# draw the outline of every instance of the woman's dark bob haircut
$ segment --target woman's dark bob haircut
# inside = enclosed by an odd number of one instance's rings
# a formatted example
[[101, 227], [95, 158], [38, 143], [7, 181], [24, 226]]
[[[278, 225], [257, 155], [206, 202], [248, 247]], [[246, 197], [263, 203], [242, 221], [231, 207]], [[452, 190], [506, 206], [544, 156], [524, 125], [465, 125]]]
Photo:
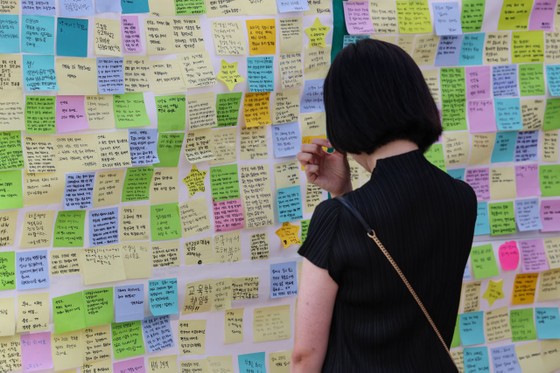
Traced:
[[378, 40], [366, 39], [349, 45], [342, 50], [333, 61], [324, 83], [324, 99], [326, 114], [326, 123], [328, 139], [336, 150], [354, 154], [366, 153], [370, 154], [383, 145], [398, 139], [405, 139], [416, 143], [423, 152], [432, 144], [437, 141], [442, 131], [439, 112], [421, 72], [411, 57], [398, 46]]

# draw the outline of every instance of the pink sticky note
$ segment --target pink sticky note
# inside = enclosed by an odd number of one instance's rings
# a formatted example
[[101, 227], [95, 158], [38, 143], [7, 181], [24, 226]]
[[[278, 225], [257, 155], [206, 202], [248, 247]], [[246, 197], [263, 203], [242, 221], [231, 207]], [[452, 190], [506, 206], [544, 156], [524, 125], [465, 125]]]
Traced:
[[476, 66], [474, 67], [467, 67], [465, 75], [466, 76], [467, 100], [477, 99], [491, 99], [491, 82], [490, 78], [491, 74], [491, 66]]
[[503, 271], [509, 271], [514, 270], [518, 267], [520, 255], [519, 250], [515, 241], [509, 241], [500, 245], [498, 252], [499, 256], [499, 260]]
[[555, 200], [542, 200], [541, 203], [541, 209], [540, 209], [542, 225], [544, 227], [540, 230], [543, 232], [560, 232], [560, 199]]
[[347, 31], [351, 35], [359, 35], [372, 34], [374, 30], [369, 10], [369, 1], [344, 1], [343, 4]]
[[21, 351], [22, 367], [25, 372], [41, 371], [53, 368], [53, 364], [51, 350], [51, 332], [40, 332], [42, 333], [25, 334], [21, 335]]
[[517, 197], [521, 198], [526, 197], [530, 197], [539, 196], [540, 194], [539, 173], [537, 164], [530, 164], [526, 165], [515, 165], [516, 187]]
[[145, 369], [144, 358], [140, 357], [141, 358], [136, 358], [128, 360], [122, 361], [117, 362], [113, 364], [113, 372], [116, 373], [132, 373], [130, 372], [139, 373], [145, 373]]
[[138, 16], [127, 15], [121, 17], [121, 26], [123, 46], [125, 51], [129, 53], [137, 53], [142, 51], [141, 39], [139, 25], [138, 20]]
[[522, 273], [528, 273], [538, 272], [542, 271], [550, 269], [549, 268], [544, 248], [543, 239], [535, 239], [533, 240], [528, 240], [518, 241], [521, 249], [522, 261]]
[[476, 100], [468, 101], [468, 114], [469, 128], [471, 133], [481, 133], [496, 132], [496, 122], [495, 118], [493, 100], [491, 99], [485, 99], [481, 100]]
[[89, 127], [85, 111], [85, 96], [57, 96], [56, 101], [56, 124], [57, 132], [60, 133], [70, 132], [84, 130], [88, 129]]
[[215, 226], [215, 232], [224, 232], [241, 229], [244, 227], [244, 211], [241, 199], [232, 200], [213, 202], [213, 207]]
[[554, 31], [554, 15], [556, 7], [557, 0], [535, 0], [531, 14], [529, 22], [529, 30], [535, 30]]
[[472, 187], [476, 194], [478, 200], [486, 201], [490, 199], [489, 182], [489, 168], [477, 168], [475, 169], [467, 169], [466, 172], [465, 181]]

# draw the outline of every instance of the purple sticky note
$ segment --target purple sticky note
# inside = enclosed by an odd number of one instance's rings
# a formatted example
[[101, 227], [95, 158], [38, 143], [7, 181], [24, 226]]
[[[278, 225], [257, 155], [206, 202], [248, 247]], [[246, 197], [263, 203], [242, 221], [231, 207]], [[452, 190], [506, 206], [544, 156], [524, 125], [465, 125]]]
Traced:
[[25, 251], [16, 253], [16, 268], [17, 290], [23, 290], [48, 288], [50, 283], [49, 278], [49, 269], [48, 265], [49, 261], [49, 256], [47, 250], [39, 250], [35, 251]]
[[517, 140], [515, 150], [515, 162], [538, 161], [537, 156], [539, 135], [539, 131], [521, 131], [518, 133]]
[[140, 357], [132, 359], [116, 362], [113, 365], [113, 373], [144, 373], [146, 372], [145, 368], [144, 357]]
[[122, 42], [124, 47], [125, 52], [132, 53], [138, 53], [142, 52], [142, 48], [140, 32], [138, 18], [138, 16], [126, 15], [128, 16], [122, 16], [121, 20]]
[[496, 132], [496, 122], [495, 118], [493, 100], [491, 99], [483, 99], [481, 100], [473, 100], [469, 101], [467, 106], [468, 114], [469, 129], [471, 133], [481, 133]]
[[344, 1], [343, 4], [347, 31], [351, 35], [357, 35], [372, 34], [374, 31], [369, 9], [369, 1]]
[[39, 1], [35, 0], [21, 0], [21, 4], [22, 14], [27, 15], [56, 16], [56, 9], [55, 0], [43, 0]]
[[213, 210], [215, 225], [215, 232], [224, 232], [242, 229], [244, 226], [244, 211], [241, 199], [233, 199], [235, 200], [219, 201], [213, 201]]
[[458, 35], [462, 34], [462, 29], [460, 16], [459, 3], [457, 2], [440, 2], [436, 3], [432, 3], [435, 30], [437, 35]]
[[540, 194], [539, 173], [537, 164], [531, 164], [527, 165], [515, 165], [516, 187], [517, 197], [529, 197], [541, 195]]
[[522, 273], [531, 273], [544, 271], [549, 269], [549, 268], [545, 251], [543, 241], [542, 239], [534, 239], [530, 240], [519, 240], [519, 246], [521, 253]]
[[486, 201], [490, 199], [489, 184], [489, 168], [476, 168], [474, 169], [467, 169], [466, 172], [465, 181], [472, 187], [475, 192], [477, 196], [477, 200], [482, 201]]
[[21, 342], [21, 359], [23, 371], [26, 372], [42, 371], [52, 369], [53, 365], [51, 349], [51, 332], [40, 332], [42, 333], [25, 334], [21, 335], [20, 344]]
[[79, 210], [89, 208], [91, 208], [93, 203], [93, 196], [95, 172], [89, 172], [85, 173], [70, 173], [66, 174], [66, 180], [63, 202], [65, 210]]
[[519, 96], [518, 83], [518, 72], [517, 65], [498, 65], [492, 67], [493, 89], [494, 97], [514, 97]]
[[560, 232], [560, 198], [555, 200], [541, 200], [541, 219], [543, 227], [541, 231], [544, 232]]
[[298, 288], [297, 277], [297, 264], [294, 260], [294, 262], [279, 263], [270, 265], [270, 294], [271, 298], [279, 298], [283, 297], [296, 296]]
[[60, 15], [64, 17], [87, 16], [94, 14], [93, 0], [59, 0]]
[[97, 57], [97, 82], [99, 94], [125, 94], [124, 83], [124, 75], [123, 58], [119, 57]]
[[95, 3], [96, 12], [99, 13], [121, 13], [122, 11], [121, 5], [120, 1], [112, 0], [96, 0]]
[[89, 126], [85, 111], [85, 96], [56, 96], [56, 128], [58, 133], [63, 133], [86, 130], [90, 127]]
[[91, 247], [119, 243], [119, 226], [118, 207], [104, 209], [92, 210], [89, 211], [89, 241]]
[[129, 145], [132, 165], [135, 166], [151, 165], [155, 163], [159, 163], [157, 148], [158, 134], [157, 129], [131, 129], [129, 132]]
[[148, 352], [157, 352], [174, 346], [173, 335], [168, 315], [163, 316], [156, 316], [148, 317], [142, 320], [142, 326], [145, 340]]
[[298, 153], [302, 143], [301, 134], [299, 128], [299, 123], [291, 123], [272, 126], [273, 153], [275, 158], [290, 157], [294, 156]]
[[323, 89], [324, 79], [318, 79], [316, 80], [306, 80], [304, 84], [304, 88], [300, 103], [300, 113], [320, 112], [324, 112]]
[[531, 198], [533, 199], [515, 200], [515, 218], [518, 228], [518, 230], [522, 232], [527, 231], [536, 231], [541, 229], [542, 225], [540, 219], [539, 206], [539, 202], [538, 198]]
[[115, 322], [121, 322], [141, 320], [144, 318], [144, 284], [138, 284], [136, 285], [132, 285], [118, 286], [114, 288]]
[[535, 0], [529, 21], [528, 30], [535, 30], [554, 31], [554, 15], [557, 3], [557, 0]]
[[515, 345], [511, 344], [511, 345], [497, 347], [491, 349], [491, 355], [492, 361], [494, 368], [494, 373], [522, 373], [518, 360], [515, 349]]
[[441, 36], [439, 42], [435, 60], [435, 66], [457, 66], [459, 63], [460, 52], [463, 39], [463, 35], [451, 35], [447, 36]]
[[490, 78], [491, 72], [491, 66], [477, 66], [475, 67], [467, 67], [465, 71], [467, 94], [467, 99], [487, 99], [491, 98], [491, 82]]

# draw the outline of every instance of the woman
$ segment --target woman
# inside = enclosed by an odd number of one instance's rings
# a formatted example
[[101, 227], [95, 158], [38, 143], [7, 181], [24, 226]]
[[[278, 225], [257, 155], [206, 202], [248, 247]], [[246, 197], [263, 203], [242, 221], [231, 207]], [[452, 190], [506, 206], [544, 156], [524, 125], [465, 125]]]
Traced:
[[[463, 274], [472, 242], [477, 207], [476, 196], [467, 184], [452, 178], [426, 160], [422, 154], [442, 134], [439, 113], [419, 68], [403, 50], [392, 44], [374, 40], [362, 40], [343, 49], [334, 60], [324, 84], [328, 140], [317, 140], [303, 147], [298, 156], [309, 181], [337, 196], [343, 195], [361, 214], [399, 265], [430, 314], [448, 346], [451, 342], [457, 315]], [[295, 343], [292, 358], [292, 372], [454, 372], [456, 368], [417, 304], [388, 261], [370, 239], [357, 219], [335, 198], [321, 203], [314, 212], [306, 240], [298, 252], [304, 257], [296, 318]], [[371, 179], [359, 189], [352, 191], [347, 155], [351, 156], [364, 168], [372, 173]], [[324, 147], [334, 147], [333, 153], [324, 151]]]

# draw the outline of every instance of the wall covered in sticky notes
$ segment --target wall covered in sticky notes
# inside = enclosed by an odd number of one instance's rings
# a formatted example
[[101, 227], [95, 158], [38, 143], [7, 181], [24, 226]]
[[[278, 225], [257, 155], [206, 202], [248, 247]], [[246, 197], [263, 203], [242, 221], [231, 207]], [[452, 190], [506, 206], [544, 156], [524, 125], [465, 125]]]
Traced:
[[[560, 166], [559, 161], [560, 93], [560, 6], [556, 0], [474, 0], [452, 1], [405, 0], [334, 2], [323, 0], [190, 0], [0, 0], [0, 371], [163, 372], [288, 372], [293, 337], [294, 315], [298, 285], [298, 247], [305, 238], [313, 208], [328, 195], [308, 183], [294, 157], [302, 143], [326, 136], [321, 87], [334, 50], [369, 36], [400, 45], [420, 66], [442, 114], [444, 135], [425, 155], [431, 162], [474, 187], [480, 204], [475, 239], [467, 267], [452, 352], [463, 372], [548, 372], [560, 368]], [[352, 162], [352, 182], [356, 188], [370, 178]]]

